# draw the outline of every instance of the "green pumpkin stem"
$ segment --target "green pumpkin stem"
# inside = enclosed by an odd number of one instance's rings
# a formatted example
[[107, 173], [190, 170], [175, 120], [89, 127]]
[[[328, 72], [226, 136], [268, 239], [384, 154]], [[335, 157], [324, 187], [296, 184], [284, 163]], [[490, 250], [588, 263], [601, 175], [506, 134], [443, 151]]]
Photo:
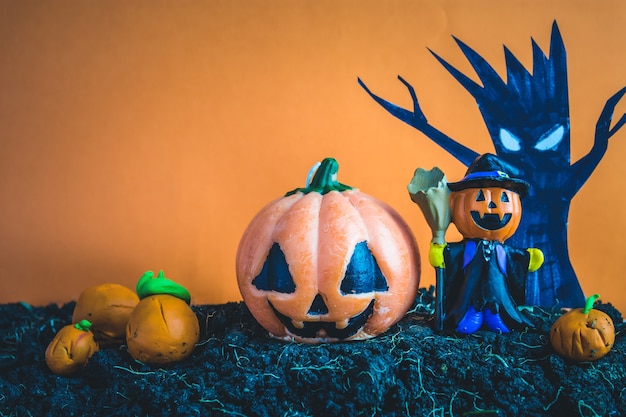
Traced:
[[585, 314], [588, 314], [591, 309], [592, 309], [595, 302], [601, 296], [598, 294], [594, 294], [587, 298], [586, 301], [585, 306], [582, 312]]
[[319, 193], [323, 195], [333, 191], [343, 191], [352, 190], [352, 187], [341, 183], [337, 181], [337, 175], [339, 166], [337, 161], [333, 158], [325, 158], [321, 163], [310, 183], [307, 187], [294, 189], [285, 194], [288, 196], [300, 192], [306, 194], [313, 192]]
[[146, 271], [139, 280], [136, 287], [136, 292], [140, 299], [142, 299], [152, 295], [165, 294], [174, 296], [181, 299], [189, 305], [191, 299], [190, 294], [186, 288], [164, 276], [164, 272], [161, 270], [155, 278], [153, 271]]
[[92, 326], [92, 323], [89, 321], [85, 319], [81, 320], [73, 326], [77, 329], [86, 332], [89, 331]]

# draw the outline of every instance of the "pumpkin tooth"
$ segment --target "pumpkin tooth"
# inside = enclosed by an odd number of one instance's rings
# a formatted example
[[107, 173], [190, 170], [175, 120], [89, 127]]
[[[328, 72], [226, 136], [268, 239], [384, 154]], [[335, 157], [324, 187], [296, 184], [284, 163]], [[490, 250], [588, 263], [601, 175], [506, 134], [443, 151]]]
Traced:
[[343, 320], [337, 321], [335, 325], [337, 329], [344, 329], [348, 326], [349, 322], [349, 319], [345, 319]]
[[292, 319], [292, 323], [296, 328], [300, 329], [304, 328], [304, 323], [303, 321], [299, 321]]

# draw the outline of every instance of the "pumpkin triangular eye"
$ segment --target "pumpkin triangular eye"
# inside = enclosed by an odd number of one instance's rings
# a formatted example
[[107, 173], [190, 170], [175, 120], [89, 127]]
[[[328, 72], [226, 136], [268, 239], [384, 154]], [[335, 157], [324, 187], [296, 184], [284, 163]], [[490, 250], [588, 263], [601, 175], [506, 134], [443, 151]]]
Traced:
[[484, 193], [482, 189], [479, 189], [476, 197], [476, 201], [485, 201], [485, 198]]
[[388, 291], [388, 284], [366, 242], [364, 241], [357, 244], [346, 271], [345, 276], [341, 284], [340, 289], [343, 294], [356, 294], [385, 291]]
[[261, 271], [257, 277], [251, 282], [257, 289], [265, 291], [274, 291], [282, 293], [291, 293], [295, 292], [295, 283], [291, 275], [285, 256], [278, 243], [274, 243], [269, 252]]

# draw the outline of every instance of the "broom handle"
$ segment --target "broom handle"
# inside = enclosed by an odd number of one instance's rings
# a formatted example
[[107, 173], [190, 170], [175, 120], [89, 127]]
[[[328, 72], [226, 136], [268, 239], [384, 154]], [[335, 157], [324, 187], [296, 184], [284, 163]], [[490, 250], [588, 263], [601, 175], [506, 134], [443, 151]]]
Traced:
[[444, 312], [443, 311], [443, 296], [444, 268], [435, 267], [436, 279], [435, 307], [435, 313], [434, 322], [435, 330], [439, 332], [443, 331]]

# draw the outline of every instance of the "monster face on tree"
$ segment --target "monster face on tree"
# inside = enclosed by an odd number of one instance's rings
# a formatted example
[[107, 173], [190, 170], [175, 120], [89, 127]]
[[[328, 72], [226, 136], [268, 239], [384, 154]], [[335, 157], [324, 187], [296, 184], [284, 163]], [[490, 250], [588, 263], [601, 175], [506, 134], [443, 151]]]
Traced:
[[546, 56], [535, 42], [532, 43], [533, 55], [532, 75], [505, 46], [506, 74], [506, 83], [498, 74], [489, 63], [467, 45], [456, 39], [458, 45], [473, 67], [483, 85], [478, 84], [457, 70], [433, 52], [434, 56], [475, 98], [490, 134], [496, 151], [500, 158], [513, 161], [522, 171], [525, 178], [532, 174], [531, 167], [538, 167], [549, 161], [550, 165], [563, 167], [570, 165], [570, 135], [567, 74], [565, 49], [558, 27], [554, 24], [550, 47], [550, 55]]
[[[505, 47], [506, 77], [502, 78], [487, 61], [474, 50], [456, 38], [456, 42], [480, 79], [480, 85], [433, 52], [434, 56], [444, 67], [475, 99], [485, 122], [498, 157], [519, 168], [521, 177], [531, 184], [531, 193], [525, 204], [525, 211], [517, 231], [510, 240], [515, 247], [537, 246], [544, 252], [546, 261], [542, 269], [529, 275], [526, 291], [526, 303], [530, 305], [576, 307], [584, 306], [585, 298], [569, 258], [567, 242], [567, 223], [570, 201], [589, 177], [606, 151], [609, 138], [620, 129], [626, 121], [626, 114], [610, 127], [615, 107], [626, 91], [626, 86], [608, 99], [598, 119], [594, 144], [590, 152], [572, 165], [570, 159], [570, 128], [566, 52], [556, 21], [552, 28], [549, 56], [545, 55], [536, 43], [532, 41], [533, 59], [532, 73]], [[481, 152], [477, 152], [454, 140], [430, 124], [421, 109], [414, 89], [403, 77], [398, 77], [408, 90], [413, 100], [413, 111], [404, 109], [372, 93], [359, 78], [359, 83], [374, 100], [394, 116], [419, 130], [468, 167]]]

